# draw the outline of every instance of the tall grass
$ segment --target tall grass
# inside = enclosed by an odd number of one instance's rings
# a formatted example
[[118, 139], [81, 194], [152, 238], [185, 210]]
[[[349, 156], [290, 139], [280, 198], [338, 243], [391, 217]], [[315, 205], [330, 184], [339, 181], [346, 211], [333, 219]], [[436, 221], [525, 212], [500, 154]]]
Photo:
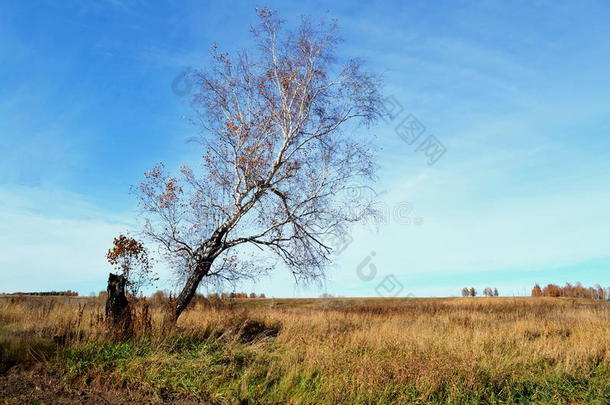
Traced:
[[[134, 387], [155, 393], [164, 398], [185, 394], [217, 403], [302, 403], [306, 404], [363, 403], [610, 403], [610, 308], [607, 303], [583, 300], [539, 298], [503, 299], [398, 299], [240, 300], [212, 305], [200, 303], [183, 314], [176, 328], [169, 330], [163, 327], [163, 304], [153, 305], [150, 311], [150, 328], [138, 327], [134, 338], [127, 342], [114, 342], [106, 335], [102, 317], [103, 303], [94, 299], [28, 297], [21, 299], [0, 299], [0, 337], [23, 342], [36, 339], [54, 342], [58, 349], [52, 364], [64, 370], [67, 376], [81, 382]], [[135, 314], [144, 312], [140, 303]]]

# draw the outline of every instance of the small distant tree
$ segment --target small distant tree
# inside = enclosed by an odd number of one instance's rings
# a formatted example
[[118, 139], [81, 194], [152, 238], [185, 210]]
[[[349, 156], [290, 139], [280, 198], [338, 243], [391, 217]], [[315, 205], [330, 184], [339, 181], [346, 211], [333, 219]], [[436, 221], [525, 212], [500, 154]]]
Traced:
[[158, 290], [152, 294], [150, 299], [154, 306], [161, 306], [165, 301], [166, 300], [166, 296], [164, 292], [160, 290]]
[[262, 299], [266, 298], [265, 294], [264, 293], [260, 293], [258, 297], [258, 298]]
[[493, 295], [493, 291], [490, 287], [486, 287], [483, 291], [483, 295], [486, 297], [492, 297]]
[[[563, 294], [561, 287], [555, 284], [549, 284], [543, 288], [542, 292], [544, 297], [561, 297]], [[584, 297], [584, 289], [578, 282], [574, 289], [574, 293], [576, 297]]]
[[471, 287], [469, 291], [471, 297], [476, 297], [477, 293], [476, 289], [473, 287]]
[[500, 296], [499, 295], [499, 293], [497, 289], [498, 288], [494, 288], [493, 292], [493, 296], [496, 297]]
[[463, 297], [469, 297], [470, 295], [470, 290], [466, 287], [464, 287], [461, 291], [462, 298]]
[[252, 292], [249, 294], [249, 298], [254, 298], [258, 297], [256, 295], [256, 293]]
[[532, 290], [531, 295], [533, 297], [541, 297], [543, 296], [543, 292], [541, 287], [537, 284], [536, 283]]
[[601, 286], [600, 284], [596, 284], [594, 287], [595, 299], [602, 300], [606, 299], [605, 298], [605, 290]]
[[164, 291], [160, 290], [156, 290], [151, 296], [151, 298], [155, 299], [162, 300], [166, 298]]

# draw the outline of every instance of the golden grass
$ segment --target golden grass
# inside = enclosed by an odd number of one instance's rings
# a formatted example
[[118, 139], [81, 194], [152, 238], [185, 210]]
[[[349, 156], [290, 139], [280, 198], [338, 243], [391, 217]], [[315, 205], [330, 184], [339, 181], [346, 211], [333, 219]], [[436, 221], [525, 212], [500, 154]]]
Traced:
[[[537, 403], [585, 403], [610, 400], [610, 382], [610, 303], [584, 300], [540, 298], [453, 298], [449, 299], [347, 299], [238, 300], [217, 306], [199, 305], [186, 311], [173, 331], [162, 330], [163, 306], [152, 307], [152, 331], [144, 336], [152, 350], [120, 363], [120, 371], [129, 383], [155, 390], [162, 382], [164, 389], [201, 394], [223, 403], [255, 398], [254, 403], [478, 403], [484, 400], [490, 403], [528, 402], [528, 398]], [[106, 337], [101, 315], [104, 303], [96, 299], [35, 297], [13, 298], [4, 297], [0, 302], [0, 333], [6, 336], [59, 340], [69, 346], [89, 341], [103, 341]], [[281, 325], [279, 334], [264, 333], [246, 341], [232, 339], [247, 320], [255, 320], [264, 326]], [[188, 336], [201, 345], [190, 346], [188, 353], [169, 349], [168, 343]], [[198, 361], [196, 356], [211, 356], [210, 339], [222, 341], [221, 360]], [[175, 383], [182, 370], [187, 377]], [[145, 364], [149, 371], [138, 371]]]

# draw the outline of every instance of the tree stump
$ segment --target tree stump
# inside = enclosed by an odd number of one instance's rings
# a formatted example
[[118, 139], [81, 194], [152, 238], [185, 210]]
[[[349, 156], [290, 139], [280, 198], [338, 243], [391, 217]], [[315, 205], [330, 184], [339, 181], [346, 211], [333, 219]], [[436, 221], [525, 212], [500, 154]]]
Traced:
[[127, 281], [124, 276], [110, 273], [108, 281], [107, 292], [108, 293], [105, 311], [109, 328], [114, 335], [120, 338], [127, 338], [131, 336], [133, 330], [130, 306], [125, 293], [125, 286]]

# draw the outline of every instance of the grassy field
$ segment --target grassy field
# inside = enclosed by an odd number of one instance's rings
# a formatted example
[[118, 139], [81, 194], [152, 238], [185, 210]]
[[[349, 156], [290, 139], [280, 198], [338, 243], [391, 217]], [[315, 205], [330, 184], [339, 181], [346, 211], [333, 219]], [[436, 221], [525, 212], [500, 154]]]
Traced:
[[[544, 404], [610, 404], [610, 303], [584, 300], [537, 298], [359, 299], [269, 299], [235, 300], [210, 305], [200, 303], [183, 314], [176, 328], [163, 327], [163, 303], [152, 303], [148, 316], [141, 302], [136, 309], [136, 336], [125, 343], [114, 341], [105, 333], [102, 301], [93, 298], [41, 297], [1, 297], [0, 302], [0, 373], [17, 364], [42, 367], [51, 370], [70, 386], [140, 393], [153, 402], [232, 404], [501, 404], [529, 403]], [[0, 403], [19, 403], [18, 396], [0, 391]]]

